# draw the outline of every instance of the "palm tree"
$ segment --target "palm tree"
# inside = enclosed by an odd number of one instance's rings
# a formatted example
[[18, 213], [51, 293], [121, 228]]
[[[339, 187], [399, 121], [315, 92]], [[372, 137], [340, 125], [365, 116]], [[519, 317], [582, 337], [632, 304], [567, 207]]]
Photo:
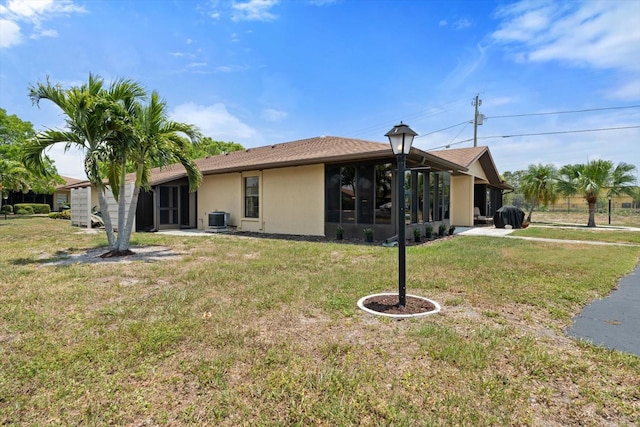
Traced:
[[531, 223], [531, 216], [535, 207], [540, 204], [546, 205], [550, 203], [554, 203], [557, 199], [558, 194], [556, 189], [557, 171], [553, 164], [539, 165], [530, 165], [525, 173], [521, 176], [520, 183], [520, 188], [526, 200], [529, 200], [530, 206], [527, 221]]
[[24, 146], [23, 162], [27, 168], [42, 175], [47, 175], [44, 152], [53, 145], [59, 143], [65, 143], [65, 151], [74, 146], [85, 152], [84, 166], [85, 172], [92, 186], [97, 189], [99, 204], [103, 217], [110, 250], [116, 249], [116, 239], [109, 213], [105, 192], [106, 186], [100, 166], [105, 162], [109, 162], [111, 155], [107, 142], [113, 138], [119, 127], [118, 117], [113, 114], [119, 110], [117, 106], [133, 99], [143, 98], [146, 94], [140, 85], [128, 80], [118, 80], [105, 90], [103, 79], [90, 73], [88, 83], [65, 90], [59, 85], [52, 85], [49, 80], [29, 87], [29, 96], [33, 104], [38, 105], [41, 100], [49, 100], [61, 109], [66, 117], [66, 130], [48, 129], [38, 134], [35, 139]]
[[25, 193], [30, 189], [29, 180], [29, 173], [20, 162], [8, 159], [0, 159], [0, 199], [0, 207], [6, 195], [8, 198], [8, 193], [12, 191], [21, 191]]
[[560, 171], [559, 190], [566, 195], [570, 195], [581, 194], [587, 202], [589, 207], [589, 212], [588, 227], [595, 227], [595, 213], [597, 200], [602, 191], [606, 190], [606, 195], [611, 196], [618, 195], [622, 193], [632, 195], [636, 179], [632, 172], [637, 168], [633, 165], [621, 162], [614, 169], [613, 162], [605, 160], [595, 160], [585, 164], [565, 165]]
[[124, 207], [124, 199], [120, 197], [119, 206], [122, 213], [119, 217], [119, 224], [118, 243], [116, 249], [118, 253], [125, 253], [129, 251], [129, 243], [137, 206], [137, 202], [141, 187], [147, 191], [150, 186], [149, 179], [151, 166], [163, 167], [179, 163], [186, 169], [190, 191], [195, 191], [201, 182], [201, 173], [191, 158], [190, 154], [193, 150], [191, 143], [196, 143], [201, 139], [201, 134], [195, 126], [168, 120], [166, 103], [159, 96], [154, 90], [148, 104], [137, 103], [133, 105], [131, 126], [123, 128], [120, 139], [114, 143], [114, 152], [118, 153], [121, 166], [119, 179], [120, 193], [124, 192], [125, 178], [125, 171], [127, 164], [135, 169], [135, 182], [125, 222]]

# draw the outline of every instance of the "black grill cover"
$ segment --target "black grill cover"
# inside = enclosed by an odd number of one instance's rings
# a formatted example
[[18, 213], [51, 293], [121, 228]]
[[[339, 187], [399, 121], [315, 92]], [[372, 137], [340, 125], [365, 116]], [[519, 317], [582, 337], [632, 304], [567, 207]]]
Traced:
[[516, 207], [511, 205], [505, 205], [496, 211], [494, 215], [494, 224], [496, 228], [504, 228], [507, 224], [512, 226], [512, 228], [517, 229], [521, 228], [525, 215], [523, 211]]

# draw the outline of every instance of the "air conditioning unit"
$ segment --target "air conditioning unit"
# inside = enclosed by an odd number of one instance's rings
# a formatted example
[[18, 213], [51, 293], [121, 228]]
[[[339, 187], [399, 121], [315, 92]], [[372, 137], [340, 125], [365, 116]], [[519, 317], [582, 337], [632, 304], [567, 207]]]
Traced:
[[211, 231], [213, 232], [226, 230], [229, 222], [230, 214], [231, 213], [225, 212], [214, 211], [216, 212], [208, 212], [208, 223], [206, 231]]

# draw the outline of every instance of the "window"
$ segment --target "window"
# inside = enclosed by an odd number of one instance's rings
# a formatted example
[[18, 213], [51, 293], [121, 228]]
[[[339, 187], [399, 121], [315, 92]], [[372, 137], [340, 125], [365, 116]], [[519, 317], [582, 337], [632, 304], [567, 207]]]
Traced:
[[251, 177], [244, 177], [244, 193], [245, 203], [244, 216], [248, 218], [259, 218], [259, 179], [256, 175]]

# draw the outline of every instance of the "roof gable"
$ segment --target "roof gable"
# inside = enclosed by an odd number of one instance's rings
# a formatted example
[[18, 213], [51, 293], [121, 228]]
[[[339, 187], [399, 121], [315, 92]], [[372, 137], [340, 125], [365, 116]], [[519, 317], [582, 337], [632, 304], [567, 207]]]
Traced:
[[504, 184], [496, 167], [488, 147], [485, 146], [476, 147], [431, 151], [430, 153], [442, 158], [464, 166], [468, 169], [477, 161], [483, 170], [490, 184], [499, 188], [512, 188]]

